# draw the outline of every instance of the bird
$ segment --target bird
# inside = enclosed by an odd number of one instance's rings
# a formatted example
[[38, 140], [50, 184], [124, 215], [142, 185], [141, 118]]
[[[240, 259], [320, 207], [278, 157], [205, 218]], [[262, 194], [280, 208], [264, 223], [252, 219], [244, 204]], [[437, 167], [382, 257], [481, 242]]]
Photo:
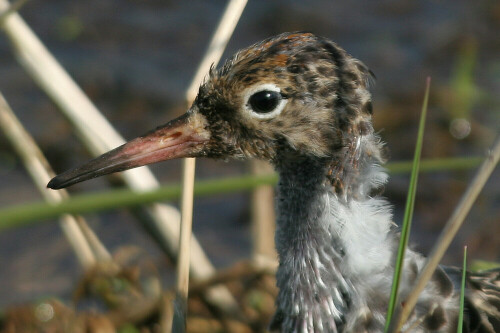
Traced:
[[[239, 51], [231, 57], [219, 68], [212, 67], [199, 89], [196, 99], [185, 114], [82, 165], [58, 175], [49, 182], [48, 188], [57, 189], [99, 176], [165, 160], [187, 157], [205, 157], [217, 159], [259, 159], [271, 162], [279, 176], [276, 198], [276, 229], [275, 240], [279, 263], [276, 275], [276, 283], [279, 290], [276, 300], [276, 311], [269, 328], [274, 332], [383, 332], [395, 263], [399, 235], [397, 226], [392, 221], [391, 204], [379, 193], [389, 178], [383, 166], [385, 162], [384, 145], [372, 125], [373, 108], [369, 89], [374, 77], [370, 69], [331, 40], [308, 32], [290, 32], [273, 36]], [[413, 332], [456, 332], [459, 309], [461, 270], [442, 266], [438, 268], [420, 296], [417, 305], [402, 330]], [[464, 332], [500, 332], [500, 270], [481, 273], [468, 273], [464, 320]], [[400, 295], [405, 298], [425, 263], [425, 256], [407, 248], [403, 267]]]

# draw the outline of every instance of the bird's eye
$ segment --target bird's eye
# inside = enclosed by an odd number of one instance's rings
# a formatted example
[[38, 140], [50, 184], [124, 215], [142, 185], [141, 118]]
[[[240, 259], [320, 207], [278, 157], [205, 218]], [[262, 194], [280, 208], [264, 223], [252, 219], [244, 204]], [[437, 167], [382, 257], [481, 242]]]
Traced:
[[270, 119], [279, 115], [287, 103], [287, 98], [285, 98], [278, 86], [270, 83], [255, 86], [246, 91], [244, 98], [244, 103], [243, 108], [251, 117], [261, 119]]
[[257, 113], [262, 114], [268, 113], [273, 111], [279, 104], [282, 98], [281, 94], [276, 91], [265, 90], [254, 93], [249, 99], [248, 102], [252, 110]]

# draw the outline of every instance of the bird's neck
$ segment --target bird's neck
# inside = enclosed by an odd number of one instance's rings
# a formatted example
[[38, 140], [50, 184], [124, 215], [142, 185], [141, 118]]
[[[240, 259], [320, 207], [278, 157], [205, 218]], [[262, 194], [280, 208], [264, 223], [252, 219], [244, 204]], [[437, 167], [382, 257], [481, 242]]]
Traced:
[[277, 211], [278, 215], [277, 220], [278, 230], [276, 242], [279, 254], [285, 253], [286, 249], [294, 245], [289, 242], [291, 239], [296, 241], [299, 248], [316, 238], [321, 236], [325, 228], [329, 227], [323, 223], [327, 207], [327, 195], [329, 188], [327, 180], [325, 176], [328, 168], [325, 161], [303, 157], [298, 157], [287, 160], [280, 160], [280, 163], [276, 165], [279, 175], [278, 191], [277, 196]]
[[359, 241], [351, 233], [367, 234], [386, 236], [392, 218], [385, 199], [372, 196], [373, 191], [386, 183], [387, 175], [381, 165], [380, 143], [375, 135], [354, 140], [352, 144], [337, 152], [331, 157], [323, 158], [299, 155], [289, 155], [273, 162], [279, 174], [277, 209], [278, 216], [277, 221], [278, 231], [276, 241], [279, 254], [284, 253], [287, 248], [294, 245], [289, 240], [298, 240], [300, 246], [309, 244], [313, 247], [324, 242], [342, 252], [344, 247], [334, 241]]
[[280, 176], [278, 188], [276, 245], [280, 260], [280, 265], [277, 275], [277, 282], [280, 292], [277, 301], [278, 309], [287, 314], [284, 319], [289, 321], [283, 327], [292, 330], [303, 321], [312, 320], [330, 320], [334, 317], [336, 328], [345, 321], [346, 309], [363, 305], [356, 303], [362, 290], [358, 290], [354, 279], [383, 272], [390, 263], [392, 244], [387, 240], [389, 233], [391, 216], [384, 200], [369, 198], [367, 192], [385, 177], [372, 169], [378, 165], [360, 165], [364, 171], [373, 174], [355, 178], [365, 183], [350, 184], [357, 189], [356, 196], [346, 197], [345, 193], [337, 193], [328, 177], [331, 167], [331, 161], [304, 157], [280, 161], [276, 166]]

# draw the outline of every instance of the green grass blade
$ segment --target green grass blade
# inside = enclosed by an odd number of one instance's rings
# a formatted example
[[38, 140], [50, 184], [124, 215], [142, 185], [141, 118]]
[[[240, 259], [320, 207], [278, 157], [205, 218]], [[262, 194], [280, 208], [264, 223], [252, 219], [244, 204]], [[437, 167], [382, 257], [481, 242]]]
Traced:
[[[474, 168], [478, 166], [484, 161], [484, 157], [456, 157], [452, 158], [435, 158], [420, 161], [419, 173], [428, 172], [463, 170]], [[387, 164], [386, 168], [391, 175], [408, 173], [412, 170], [413, 162], [411, 161], [396, 161]]]
[[419, 125], [417, 140], [415, 150], [413, 163], [405, 210], [400, 239], [391, 292], [388, 308], [385, 328], [385, 332], [388, 332], [390, 327], [391, 322], [398, 299], [399, 286], [402, 272], [405, 252], [408, 242], [412, 219], [417, 185], [423, 139], [429, 94], [430, 86], [430, 78], [427, 78], [426, 87]]
[[[64, 213], [77, 214], [108, 210], [119, 207], [125, 207], [136, 206], [157, 201], [166, 200], [172, 200], [178, 198], [180, 194], [180, 185], [170, 185], [161, 187], [153, 191], [143, 192], [137, 192], [127, 189], [112, 190], [100, 193], [85, 194], [74, 196], [63, 202], [57, 204], [41, 202], [37, 203], [25, 204], [13, 206], [0, 210], [0, 231], [4, 229], [25, 225], [31, 222], [56, 217]], [[252, 175], [241, 177], [237, 177], [213, 180], [198, 181], [195, 185], [194, 192], [195, 196], [204, 196], [246, 190], [269, 183], [276, 182], [277, 178], [274, 174], [256, 177]]]
[[451, 119], [456, 119], [460, 118], [469, 119], [472, 107], [478, 98], [478, 90], [474, 80], [475, 69], [477, 65], [478, 42], [471, 38], [465, 41], [461, 46], [458, 52], [458, 55], [454, 65], [452, 75], [449, 86], [450, 86], [451, 93], [449, 113]]
[[471, 261], [468, 267], [470, 272], [478, 272], [480, 271], [493, 269], [500, 268], [500, 262], [495, 262], [483, 260], [476, 260], [478, 259]]
[[[0, 209], [0, 230], [43, 221], [44, 219], [53, 218], [65, 213], [86, 213], [140, 205], [163, 200], [175, 200], [179, 198], [180, 191], [178, 186], [172, 185], [167, 185], [154, 190], [142, 193], [138, 193], [128, 189], [109, 190], [105, 192], [74, 195], [68, 200], [57, 205], [44, 202], [25, 203]], [[256, 176], [247, 175], [222, 179], [206, 180], [198, 181], [195, 185], [195, 196], [205, 195], [214, 195], [249, 190], [262, 185], [275, 185], [278, 177], [275, 173], [270, 175]], [[419, 172], [433, 172], [447, 170], [460, 170], [474, 168], [485, 159], [481, 157], [459, 157], [455, 158], [446, 158], [427, 160], [421, 160]], [[412, 162], [401, 161], [387, 164], [388, 171], [392, 174], [408, 172], [412, 169]]]
[[462, 333], [463, 325], [464, 303], [465, 305], [465, 287], [466, 281], [467, 259], [467, 246], [465, 246], [464, 249], [463, 268], [461, 286], [460, 305], [458, 321], [457, 333]]

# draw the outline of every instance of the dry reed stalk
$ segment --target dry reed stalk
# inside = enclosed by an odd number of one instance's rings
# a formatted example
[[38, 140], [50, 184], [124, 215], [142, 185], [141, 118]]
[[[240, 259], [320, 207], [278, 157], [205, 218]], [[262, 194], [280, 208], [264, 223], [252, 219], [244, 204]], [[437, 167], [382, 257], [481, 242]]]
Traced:
[[[47, 182], [55, 175], [47, 161], [33, 139], [23, 127], [8, 104], [3, 95], [0, 92], [0, 127], [13, 146], [39, 191], [48, 202], [56, 203], [64, 200], [68, 193], [64, 191], [57, 192], [46, 189]], [[105, 248], [103, 246], [87, 225], [85, 221], [72, 215], [64, 214], [60, 220], [60, 225], [66, 237], [74, 251], [80, 263], [84, 269], [88, 269], [95, 264], [98, 258], [92, 249], [91, 243], [87, 238], [81, 227], [85, 226], [94, 237], [93, 242], [97, 242], [101, 248]]]
[[[195, 170], [195, 158], [188, 158], [184, 160], [183, 167], [182, 195], [181, 206], [181, 224], [179, 248], [179, 253], [177, 265], [177, 287], [178, 297], [183, 298], [178, 302], [181, 304], [187, 304], [189, 281], [190, 243], [192, 232], [192, 222], [193, 194]], [[195, 98], [199, 87], [212, 65], [216, 67], [247, 3], [247, 0], [230, 0], [216, 30], [213, 35], [207, 50], [189, 87], [186, 92], [186, 100], [188, 105], [191, 105]], [[227, 303], [228, 307], [227, 310], [232, 311], [236, 308], [236, 303], [234, 300]], [[208, 290], [208, 294], [213, 293], [214, 288]], [[219, 285], [215, 290], [221, 288]], [[185, 312], [183, 317], [186, 318]]]
[[[266, 185], [253, 189], [251, 198], [252, 230], [253, 253], [252, 258], [257, 263], [274, 263], [277, 267], [277, 255], [274, 244], [275, 223], [274, 200], [274, 191], [272, 186]], [[258, 160], [252, 160], [250, 164], [252, 175], [268, 175], [273, 173], [273, 169], [269, 163]]]
[[247, 3], [247, 0], [230, 0], [216, 30], [213, 35], [211, 41], [205, 54], [189, 87], [186, 92], [186, 99], [190, 105], [195, 99], [199, 86], [208, 72], [213, 63], [215, 67], [218, 63], [233, 32]]
[[[86, 239], [91, 247], [92, 251], [96, 257], [98, 261], [104, 261], [109, 262], [113, 260], [111, 255], [104, 245], [99, 239], [92, 229], [88, 225], [83, 217], [79, 215], [74, 215], [75, 219]], [[63, 192], [66, 193], [68, 192]]]
[[0, 25], [3, 23], [4, 19], [13, 13], [18, 12], [21, 8], [28, 0], [16, 0], [18, 1], [14, 1], [9, 7], [4, 10], [0, 12]]
[[183, 162], [182, 194], [181, 201], [181, 223], [179, 245], [179, 251], [177, 265], [177, 291], [179, 296], [184, 300], [183, 304], [187, 304], [189, 284], [190, 241], [192, 234], [193, 195], [194, 188], [195, 166], [195, 158], [186, 158]]
[[[17, 13], [12, 13], [5, 18], [1, 26], [11, 43], [16, 57], [24, 69], [58, 106], [71, 123], [75, 131], [90, 152], [96, 156], [124, 143], [124, 139], [120, 136], [51, 54]], [[161, 244], [172, 258], [176, 256], [179, 236], [180, 216], [178, 210], [171, 206], [163, 204], [150, 204], [145, 209], [146, 213], [154, 223], [153, 227], [158, 233], [161, 238]], [[145, 191], [157, 188], [159, 184], [148, 168], [143, 167], [123, 172], [119, 174], [128, 187], [138, 191]], [[190, 261], [190, 269], [194, 279], [208, 279], [216, 271], [194, 236], [191, 242], [191, 250], [194, 259]], [[214, 305], [224, 308], [232, 299], [227, 289], [221, 287], [210, 293], [209, 301]], [[9, 9], [9, 3], [5, 0], [0, 0], [0, 12]]]
[[174, 304], [175, 297], [172, 293], [167, 291], [162, 294], [161, 297], [159, 311], [159, 329], [154, 332], [163, 333], [170, 333], [172, 332], [174, 312], [175, 311]]
[[454, 211], [452, 215], [447, 222], [440, 236], [430, 254], [426, 264], [423, 269], [415, 285], [404, 302], [404, 306], [394, 318], [396, 318], [393, 332], [399, 332], [416, 304], [420, 294], [433, 274], [435, 270], [466, 217], [472, 206], [498, 162], [500, 158], [500, 137], [498, 137], [495, 142], [487, 157], [480, 167], [474, 178], [468, 187]]

